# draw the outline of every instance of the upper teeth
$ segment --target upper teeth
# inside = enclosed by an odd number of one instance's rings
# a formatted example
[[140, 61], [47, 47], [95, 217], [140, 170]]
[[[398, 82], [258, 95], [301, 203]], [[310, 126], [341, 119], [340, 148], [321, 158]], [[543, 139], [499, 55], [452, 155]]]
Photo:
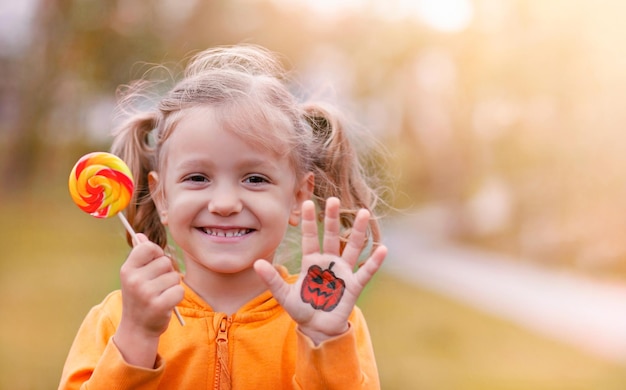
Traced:
[[249, 232], [249, 230], [247, 229], [235, 229], [229, 230], [215, 229], [211, 229], [208, 228], [204, 229], [206, 233], [212, 236], [227, 237], [237, 237], [242, 236]]

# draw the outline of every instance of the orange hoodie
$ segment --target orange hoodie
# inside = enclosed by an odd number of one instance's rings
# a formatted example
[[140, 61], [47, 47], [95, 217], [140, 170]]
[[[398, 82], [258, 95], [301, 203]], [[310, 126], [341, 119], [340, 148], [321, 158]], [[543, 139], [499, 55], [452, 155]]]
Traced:
[[185, 284], [185, 296], [177, 308], [187, 323], [183, 328], [174, 317], [160, 339], [156, 369], [147, 369], [127, 364], [112, 340], [121, 317], [122, 297], [119, 290], [112, 293], [90, 311], [80, 327], [65, 364], [59, 389], [102, 389], [111, 390], [132, 389], [136, 390], [155, 389], [380, 389], [378, 374], [367, 326], [359, 309], [355, 308], [350, 317], [350, 330], [344, 334], [315, 346], [309, 338], [297, 330], [296, 324], [282, 308], [268, 291], [255, 298], [231, 316], [215, 312]]

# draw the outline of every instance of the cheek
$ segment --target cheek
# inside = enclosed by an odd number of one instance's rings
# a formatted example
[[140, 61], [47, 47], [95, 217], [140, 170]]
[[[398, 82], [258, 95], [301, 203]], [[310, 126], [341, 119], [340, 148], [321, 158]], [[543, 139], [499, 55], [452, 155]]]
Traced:
[[170, 226], [173, 224], [182, 222], [187, 223], [197, 215], [201, 211], [208, 206], [203, 202], [201, 197], [194, 192], [187, 192], [181, 193], [171, 192], [167, 194], [166, 210], [168, 221]]
[[[289, 224], [289, 214], [285, 210], [284, 205], [281, 207], [276, 207], [272, 208], [268, 207], [264, 208], [262, 212], [262, 216], [259, 216], [263, 224], [267, 226], [272, 228], [280, 238], [284, 236], [288, 228]], [[261, 209], [265, 205], [270, 205], [266, 203], [264, 204], [262, 202]], [[277, 204], [276, 206], [281, 206]]]
[[282, 221], [287, 221], [293, 209], [296, 202], [293, 193], [284, 191], [264, 194], [260, 198], [250, 199], [250, 205], [255, 204], [255, 207], [258, 213], [262, 213], [267, 217]]

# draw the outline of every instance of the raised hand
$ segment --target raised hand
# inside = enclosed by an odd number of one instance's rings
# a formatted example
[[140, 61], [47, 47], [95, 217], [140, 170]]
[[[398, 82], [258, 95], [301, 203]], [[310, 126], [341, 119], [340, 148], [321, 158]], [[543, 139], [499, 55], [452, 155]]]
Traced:
[[265, 281], [273, 295], [299, 326], [300, 330], [318, 344], [327, 339], [344, 333], [348, 328], [348, 319], [362, 290], [381, 265], [387, 254], [387, 248], [379, 245], [356, 272], [352, 272], [365, 245], [365, 238], [370, 216], [369, 212], [363, 209], [357, 213], [349, 239], [341, 254], [339, 211], [340, 203], [337, 198], [329, 198], [326, 202], [322, 248], [320, 247], [314, 202], [306, 201], [302, 206], [302, 269], [296, 284], [287, 284], [268, 261], [262, 260], [255, 262], [255, 269], [261, 278]]
[[156, 357], [156, 349], [160, 335], [166, 330], [175, 305], [182, 300], [184, 293], [183, 288], [180, 284], [180, 275], [174, 268], [170, 260], [159, 246], [149, 241], [145, 235], [137, 233], [135, 245], [129, 256], [120, 271], [121, 285], [123, 303], [122, 318], [114, 339], [118, 348], [128, 363], [148, 367], [153, 367]]

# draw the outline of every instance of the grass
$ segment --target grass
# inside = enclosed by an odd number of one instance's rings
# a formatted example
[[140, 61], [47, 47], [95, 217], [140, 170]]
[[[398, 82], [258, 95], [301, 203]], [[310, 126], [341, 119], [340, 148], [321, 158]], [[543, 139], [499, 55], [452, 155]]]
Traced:
[[623, 389], [626, 382], [626, 367], [605, 361], [574, 348], [529, 332], [508, 322], [474, 310], [461, 304], [410, 285], [384, 273], [376, 276], [360, 303], [368, 322], [377, 358], [383, 389], [398, 389], [531, 390]]
[[[118, 286], [118, 270], [128, 251], [119, 220], [97, 220], [79, 211], [61, 189], [33, 193], [0, 202], [0, 235], [3, 252], [0, 261], [0, 389], [51, 389], [56, 388], [67, 352], [80, 323], [89, 308]], [[510, 324], [407, 284], [382, 273], [375, 278], [360, 301], [360, 305], [368, 319], [384, 389], [619, 389], [626, 383], [626, 370], [569, 347], [527, 332]]]

